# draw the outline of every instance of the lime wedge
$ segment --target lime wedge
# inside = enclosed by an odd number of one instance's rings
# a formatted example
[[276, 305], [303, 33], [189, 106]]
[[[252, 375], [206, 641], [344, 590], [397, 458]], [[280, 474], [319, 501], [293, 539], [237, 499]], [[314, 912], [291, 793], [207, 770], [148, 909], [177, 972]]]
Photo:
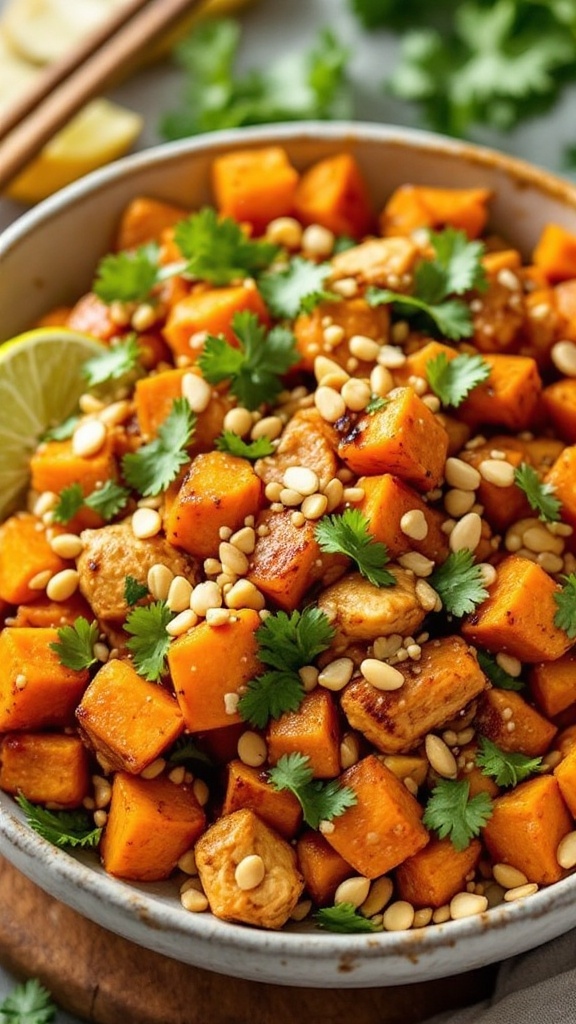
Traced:
[[79, 397], [87, 388], [81, 373], [82, 364], [102, 351], [103, 345], [94, 338], [63, 328], [57, 327], [32, 330], [13, 339], [0, 346], [0, 519], [14, 510], [26, 489], [29, 477], [29, 461], [43, 433], [50, 427], [62, 421], [76, 410]]

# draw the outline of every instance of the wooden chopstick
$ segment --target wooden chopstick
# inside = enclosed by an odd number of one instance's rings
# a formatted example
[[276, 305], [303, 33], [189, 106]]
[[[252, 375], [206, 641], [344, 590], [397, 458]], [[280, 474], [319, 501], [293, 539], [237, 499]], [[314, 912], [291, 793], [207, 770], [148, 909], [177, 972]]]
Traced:
[[0, 192], [53, 136], [89, 100], [100, 94], [105, 87], [118, 76], [120, 70], [134, 63], [144, 48], [165, 31], [170, 29], [185, 15], [201, 5], [205, 0], [127, 0], [124, 4], [65, 58], [42, 73], [19, 103], [0, 120]]

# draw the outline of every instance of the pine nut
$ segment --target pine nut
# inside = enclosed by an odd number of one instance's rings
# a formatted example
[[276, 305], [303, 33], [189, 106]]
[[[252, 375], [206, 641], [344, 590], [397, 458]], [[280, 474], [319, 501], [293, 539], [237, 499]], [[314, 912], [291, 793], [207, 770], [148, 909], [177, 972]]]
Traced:
[[350, 903], [356, 908], [360, 906], [367, 898], [370, 888], [370, 880], [362, 876], [352, 876], [341, 883], [337, 888], [334, 897], [334, 904], [345, 903]]
[[458, 772], [457, 762], [452, 752], [445, 742], [435, 734], [430, 733], [425, 736], [425, 749], [428, 760], [433, 770], [439, 775], [447, 779], [455, 779]]
[[563, 837], [557, 847], [557, 860], [559, 865], [566, 869], [570, 869], [576, 866], [576, 831], [572, 831]]
[[166, 632], [171, 636], [175, 637], [180, 636], [192, 629], [198, 623], [198, 617], [195, 612], [188, 608], [182, 611], [173, 618], [166, 626]]
[[377, 365], [372, 371], [370, 375], [370, 384], [371, 390], [377, 397], [386, 397], [390, 391], [394, 386], [394, 380], [389, 370], [385, 366]]
[[206, 805], [210, 796], [209, 789], [204, 779], [196, 778], [191, 786], [195, 797], [199, 805], [202, 807]]
[[189, 610], [192, 591], [192, 586], [188, 580], [182, 576], [175, 576], [170, 584], [166, 600], [168, 608], [173, 612], [177, 613]]
[[312, 900], [301, 900], [296, 905], [290, 915], [290, 920], [297, 922], [301, 922], [309, 915], [312, 908]]
[[157, 510], [149, 508], [139, 508], [133, 513], [131, 521], [132, 529], [135, 536], [139, 539], [147, 539], [157, 535], [160, 531], [162, 527], [162, 518]]
[[342, 738], [340, 745], [340, 763], [343, 770], [357, 763], [360, 757], [360, 747], [358, 737], [353, 733], [346, 733]]
[[376, 360], [380, 347], [378, 342], [367, 336], [363, 335], [353, 335], [349, 340], [349, 348], [351, 353], [359, 359], [367, 362]]
[[310, 255], [321, 257], [326, 257], [331, 255], [334, 249], [335, 237], [332, 231], [318, 224], [312, 224], [305, 228], [302, 234], [301, 244], [302, 248]]
[[230, 538], [230, 543], [246, 554], [252, 554], [254, 550], [256, 542], [256, 533], [253, 526], [244, 526], [233, 534]]
[[324, 489], [324, 493], [327, 499], [327, 512], [331, 512], [341, 504], [343, 497], [344, 488], [342, 483], [338, 478], [334, 477], [328, 483]]
[[80, 554], [83, 549], [83, 543], [78, 535], [70, 533], [65, 533], [54, 536], [50, 542], [50, 547], [53, 552], [63, 558], [68, 559], [74, 559]]
[[446, 460], [445, 469], [445, 478], [447, 483], [451, 486], [460, 490], [473, 491], [477, 489], [480, 484], [481, 480], [480, 474], [477, 469], [465, 461], [455, 457], [450, 457]]
[[479, 563], [478, 566], [481, 572], [481, 582], [484, 587], [488, 587], [494, 583], [497, 577], [497, 573], [495, 567], [489, 563]]
[[437, 908], [433, 911], [432, 920], [434, 924], [441, 924], [446, 922], [450, 920], [450, 908], [447, 904]]
[[74, 569], [65, 569], [52, 576], [46, 587], [46, 594], [49, 599], [58, 602], [65, 601], [75, 593], [78, 587], [79, 581], [79, 573]]
[[185, 373], [182, 378], [181, 383], [181, 389], [182, 397], [185, 398], [192, 411], [196, 413], [201, 413], [206, 410], [211, 400], [212, 394], [212, 388], [202, 377], [194, 373]]
[[510, 675], [516, 678], [520, 676], [522, 671], [522, 664], [519, 659], [505, 652], [499, 652], [496, 656], [495, 660], [502, 669]]
[[303, 527], [306, 521], [306, 518], [303, 513], [299, 510], [292, 512], [291, 517], [291, 521], [293, 525], [297, 528]]
[[406, 355], [401, 349], [390, 345], [383, 345], [380, 349], [378, 360], [379, 365], [391, 370], [399, 368], [405, 364], [406, 360]]
[[47, 513], [53, 510], [58, 502], [58, 496], [55, 492], [49, 491], [44, 491], [39, 495], [34, 504], [32, 510], [34, 515], [40, 519]]
[[171, 584], [174, 578], [174, 574], [170, 568], [161, 563], [155, 563], [149, 570], [147, 576], [147, 586], [154, 600], [159, 601], [163, 601], [167, 598]]
[[300, 248], [302, 243], [302, 227], [297, 219], [286, 216], [278, 217], [269, 222], [266, 228], [266, 239], [273, 244], [296, 250]]
[[198, 615], [204, 617], [209, 609], [221, 608], [223, 601], [222, 591], [215, 581], [206, 581], [196, 585], [192, 591], [190, 599], [190, 608]]
[[243, 575], [248, 571], [249, 563], [247, 556], [238, 548], [227, 541], [222, 541], [219, 546], [219, 558], [222, 564], [224, 572], [231, 572], [236, 575]]
[[[335, 347], [341, 343], [345, 336], [344, 328], [339, 324], [331, 322], [325, 325], [323, 329], [323, 334], [324, 340], [329, 348]], [[331, 319], [327, 317], [322, 321]]]
[[312, 470], [304, 466], [297, 465], [287, 468], [283, 476], [283, 482], [285, 487], [300, 492], [301, 496], [306, 496], [314, 494], [319, 490], [319, 480], [317, 474]]
[[371, 389], [369, 383], [357, 378], [351, 378], [342, 387], [341, 392], [341, 396], [344, 400], [348, 409], [352, 411], [360, 411], [364, 410], [370, 401], [371, 395]]
[[280, 502], [286, 507], [291, 508], [295, 508], [301, 504], [303, 500], [303, 496], [300, 492], [293, 489], [284, 487], [280, 493]]
[[551, 352], [551, 358], [556, 368], [561, 373], [569, 377], [576, 377], [576, 345], [573, 341], [563, 340], [553, 345]]
[[426, 927], [433, 920], [433, 912], [432, 908], [421, 908], [415, 911], [413, 925], [413, 929], [416, 929]]
[[264, 437], [271, 441], [276, 440], [282, 432], [284, 424], [280, 417], [275, 416], [264, 417], [254, 424], [250, 432], [250, 436], [252, 440], [257, 440]]
[[398, 634], [392, 634], [388, 637], [377, 637], [373, 644], [373, 649], [374, 655], [378, 660], [383, 661], [393, 657], [399, 651], [403, 644], [403, 638]]
[[267, 761], [268, 752], [265, 740], [259, 734], [252, 731], [248, 730], [239, 737], [237, 748], [238, 756], [243, 763], [252, 767], [259, 767]]
[[406, 901], [398, 900], [388, 906], [384, 913], [382, 922], [383, 928], [387, 931], [394, 931], [409, 930], [413, 925], [415, 911], [413, 906]]
[[383, 691], [393, 691], [399, 689], [404, 683], [404, 677], [402, 673], [393, 666], [373, 658], [365, 658], [360, 665], [360, 671], [365, 680], [376, 689]]
[[298, 671], [304, 690], [307, 693], [312, 692], [318, 684], [319, 671], [317, 667], [312, 665], [308, 665], [300, 668]]
[[403, 533], [410, 538], [417, 541], [425, 539], [428, 533], [428, 523], [424, 514], [421, 510], [413, 509], [404, 514], [400, 520], [400, 528]]
[[564, 549], [564, 542], [562, 538], [553, 535], [542, 525], [536, 525], [525, 530], [522, 536], [522, 542], [525, 547], [536, 553], [549, 552], [557, 555], [561, 555]]
[[179, 859], [177, 863], [178, 869], [191, 876], [194, 876], [198, 874], [194, 850], [190, 849], [183, 854]]
[[201, 913], [207, 910], [209, 906], [208, 900], [204, 893], [200, 892], [194, 888], [190, 888], [180, 894], [180, 902], [184, 909], [193, 913]]
[[449, 545], [452, 552], [456, 552], [465, 548], [473, 552], [476, 550], [481, 539], [482, 521], [479, 515], [474, 512], [470, 512], [457, 522], [451, 532], [449, 538]]
[[453, 920], [457, 920], [476, 915], [485, 911], [488, 906], [488, 901], [485, 896], [474, 893], [460, 892], [453, 897], [449, 905], [450, 915]]
[[547, 572], [551, 574], [556, 574], [562, 572], [564, 565], [563, 559], [557, 555], [549, 552], [543, 552], [538, 554], [537, 559], [537, 563]]
[[166, 762], [164, 758], [157, 758], [143, 769], [140, 773], [140, 777], [147, 779], [153, 779], [159, 776], [164, 770], [166, 766]]
[[513, 889], [528, 883], [528, 879], [524, 873], [511, 865], [503, 863], [498, 863], [493, 865], [492, 873], [495, 880], [503, 889]]
[[235, 874], [235, 880], [238, 887], [243, 891], [248, 891], [253, 889], [260, 885], [265, 876], [265, 866], [261, 857], [256, 854], [250, 854], [243, 858], [236, 867]]
[[223, 421], [223, 429], [230, 431], [243, 438], [249, 433], [253, 425], [253, 420], [252, 415], [248, 410], [243, 407], [235, 407], [227, 412]]
[[415, 585], [415, 594], [418, 601], [423, 610], [428, 612], [435, 609], [438, 601], [438, 596], [435, 590], [423, 579], [418, 579]]
[[335, 660], [322, 669], [318, 676], [318, 685], [334, 692], [338, 692], [346, 686], [352, 677], [354, 669], [354, 662], [349, 658], [343, 657]]
[[389, 902], [393, 893], [393, 884], [390, 878], [384, 875], [377, 878], [372, 882], [368, 895], [359, 908], [360, 912], [366, 917], [371, 917], [376, 914], [382, 912], [384, 908]]
[[125, 422], [131, 414], [132, 410], [131, 403], [127, 400], [120, 400], [110, 404], [103, 409], [99, 415], [100, 420], [108, 427], [112, 427], [117, 426]]
[[111, 786], [107, 779], [99, 776], [93, 776], [94, 793], [95, 807], [98, 809], [105, 808], [110, 803], [112, 792]]
[[272, 481], [266, 485], [264, 493], [268, 501], [272, 503], [276, 503], [280, 501], [280, 496], [283, 490], [281, 483], [276, 481]]
[[88, 458], [100, 451], [106, 441], [107, 433], [104, 423], [97, 419], [92, 419], [83, 422], [76, 428], [73, 435], [71, 444], [73, 453], [82, 458]]
[[526, 897], [535, 894], [539, 888], [537, 883], [529, 883], [507, 890], [504, 894], [504, 902], [512, 902]]
[[131, 326], [137, 331], [142, 332], [147, 330], [157, 321], [157, 313], [154, 307], [149, 303], [143, 303], [138, 305], [131, 317]]
[[93, 653], [97, 660], [103, 663], [108, 662], [110, 655], [110, 651], [106, 644], [101, 642], [96, 642], [93, 647]]
[[[230, 610], [227, 608], [209, 608], [206, 612], [205, 618], [207, 623], [210, 627], [217, 628], [225, 625], [234, 620]], [[233, 712], [227, 712], [228, 713], [235, 713]]]
[[434, 562], [418, 552], [408, 552], [398, 558], [398, 563], [404, 568], [412, 571], [417, 576], [422, 578], [431, 575], [434, 570]]
[[334, 423], [344, 415], [346, 411], [346, 403], [340, 394], [332, 388], [324, 386], [319, 386], [314, 393], [314, 402], [317, 409], [323, 419], [330, 423]]
[[456, 519], [460, 518], [472, 510], [476, 497], [475, 492], [455, 488], [448, 491], [444, 496], [444, 506], [448, 515]]
[[502, 460], [493, 458], [482, 460], [478, 468], [483, 479], [497, 487], [504, 488], [510, 487], [514, 483], [515, 473], [515, 467], [511, 464]]
[[[349, 375], [346, 370], [335, 361], [323, 355], [318, 355], [314, 361], [314, 374], [317, 381], [318, 385], [322, 385], [324, 381], [328, 378], [333, 381], [333, 385], [337, 390], [349, 379]], [[323, 334], [326, 338], [327, 331]]]
[[301, 511], [306, 520], [315, 520], [320, 518], [327, 511], [328, 505], [328, 499], [325, 494], [317, 493], [312, 495], [306, 496], [301, 506]]
[[251, 581], [245, 579], [241, 579], [232, 585], [225, 595], [225, 604], [228, 608], [237, 610], [244, 608], [249, 608], [258, 611], [262, 610], [265, 606], [265, 600], [264, 596]]
[[342, 297], [347, 299], [354, 298], [358, 293], [358, 283], [355, 278], [350, 277], [340, 279], [332, 283], [331, 289]]

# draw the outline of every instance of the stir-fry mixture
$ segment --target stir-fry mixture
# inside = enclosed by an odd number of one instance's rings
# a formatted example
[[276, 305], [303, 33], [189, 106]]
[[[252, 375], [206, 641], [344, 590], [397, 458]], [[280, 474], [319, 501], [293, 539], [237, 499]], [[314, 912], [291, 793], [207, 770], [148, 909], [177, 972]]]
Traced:
[[191, 212], [149, 197], [136, 197], [123, 214], [112, 253], [99, 262], [91, 292], [41, 321], [100, 338], [103, 351], [86, 362], [79, 411], [43, 436], [31, 460], [29, 502], [0, 527], [0, 788], [16, 796], [33, 828], [59, 845], [96, 847], [107, 873], [141, 882], [171, 878], [185, 910], [272, 929], [307, 918], [336, 931], [404, 930], [473, 915], [556, 882], [576, 867], [576, 557], [576, 237], [553, 223], [544, 230], [529, 263], [489, 226], [490, 191], [404, 185], [376, 212], [354, 156], [342, 152], [298, 173], [278, 146], [223, 154], [213, 165], [214, 205]]

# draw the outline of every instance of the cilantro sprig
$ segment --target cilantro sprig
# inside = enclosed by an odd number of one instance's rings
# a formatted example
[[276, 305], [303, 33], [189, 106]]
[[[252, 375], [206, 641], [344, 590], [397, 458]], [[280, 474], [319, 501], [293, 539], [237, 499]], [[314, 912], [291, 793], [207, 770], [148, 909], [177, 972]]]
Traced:
[[160, 266], [159, 262], [160, 248], [156, 242], [150, 242], [135, 249], [107, 255], [99, 262], [93, 287], [95, 294], [104, 302], [108, 304], [114, 301], [127, 302], [141, 302], [148, 298], [159, 279]]
[[434, 788], [427, 802], [423, 818], [424, 825], [435, 832], [442, 839], [448, 836], [457, 851], [466, 849], [474, 837], [478, 835], [492, 814], [492, 802], [487, 793], [479, 793], [470, 799], [470, 786], [468, 781], [443, 779]]
[[249, 442], [244, 441], [239, 435], [229, 430], [225, 430], [216, 439], [214, 443], [216, 448], [221, 451], [227, 452], [232, 455], [250, 460], [256, 460], [270, 455], [275, 452], [275, 448], [269, 438], [265, 437], [260, 437], [253, 441]]
[[555, 494], [555, 485], [542, 481], [536, 470], [527, 463], [523, 462], [515, 469], [514, 478], [515, 484], [523, 491], [532, 509], [538, 513], [539, 518], [545, 522], [559, 522], [562, 504]]
[[149, 596], [150, 592], [147, 586], [139, 581], [131, 575], [126, 575], [124, 583], [124, 599], [127, 605], [132, 606], [136, 604], [141, 600]]
[[0, 1004], [0, 1024], [51, 1024], [55, 1019], [57, 1009], [52, 1000], [50, 992], [35, 978], [15, 986]]
[[252, 410], [257, 409], [264, 403], [272, 403], [283, 388], [282, 376], [299, 361], [294, 335], [286, 328], [278, 326], [269, 331], [259, 321], [257, 316], [249, 310], [235, 313], [232, 319], [232, 327], [239, 347], [234, 347], [221, 337], [209, 335], [198, 361], [203, 377], [212, 384], [230, 381], [230, 390], [244, 407]]
[[53, 518], [55, 522], [63, 524], [69, 522], [83, 507], [87, 507], [98, 513], [107, 522], [114, 518], [126, 505], [130, 494], [126, 489], [112, 480], [107, 480], [102, 487], [96, 489], [85, 497], [81, 485], [77, 483], [72, 484], [62, 490], [53, 511]]
[[25, 814], [28, 825], [46, 840], [56, 846], [61, 847], [72, 847], [91, 848], [97, 846], [101, 838], [102, 828], [94, 827], [93, 821], [87, 813], [78, 810], [70, 811], [53, 811], [32, 803], [21, 794], [14, 798]]
[[101, 353], [86, 361], [82, 368], [82, 373], [89, 387], [96, 387], [111, 381], [120, 380], [135, 370], [140, 369], [140, 348], [136, 336], [131, 334], [126, 339], [111, 345]]
[[189, 460], [187, 449], [195, 430], [196, 418], [185, 398], [178, 398], [173, 401], [172, 408], [168, 416], [159, 427], [157, 437], [133, 453], [127, 453], [122, 460], [123, 473], [129, 485], [144, 496], [156, 495], [166, 490], [177, 476], [180, 470]]
[[510, 787], [515, 786], [540, 770], [542, 765], [542, 757], [530, 757], [521, 753], [504, 751], [485, 736], [481, 736], [479, 740], [479, 748], [475, 759], [483, 774], [494, 779], [499, 787]]
[[472, 355], [462, 353], [449, 360], [445, 352], [441, 352], [436, 356], [429, 360], [426, 366], [426, 375], [431, 388], [444, 405], [456, 408], [460, 406], [470, 392], [489, 377], [491, 369], [488, 363], [478, 354]]
[[372, 287], [367, 290], [366, 297], [371, 306], [393, 303], [396, 312], [407, 318], [423, 315], [424, 327], [435, 328], [440, 335], [452, 340], [470, 337], [474, 331], [469, 307], [465, 301], [456, 297], [470, 290], [483, 290], [486, 285], [485, 273], [481, 260], [484, 250], [483, 243], [469, 240], [464, 231], [450, 227], [441, 232], [430, 232], [429, 240], [434, 253], [434, 259], [424, 259], [416, 266], [412, 293], [406, 295], [389, 290]]
[[256, 632], [259, 659], [264, 665], [269, 666], [268, 670], [248, 682], [246, 692], [239, 698], [238, 711], [242, 718], [258, 728], [264, 728], [270, 718], [277, 719], [284, 713], [298, 709], [304, 696], [304, 688], [298, 670], [310, 664], [320, 653], [328, 648], [334, 636], [334, 631], [325, 614], [315, 606], [309, 606], [301, 612], [294, 611], [289, 615], [283, 611], [269, 615]]
[[47, 429], [39, 438], [39, 442], [56, 441], [68, 440], [73, 434], [80, 420], [79, 415], [71, 415], [59, 423]]
[[355, 562], [359, 572], [377, 587], [396, 585], [396, 577], [384, 567], [389, 560], [387, 546], [376, 540], [369, 530], [369, 522], [361, 510], [348, 508], [341, 514], [333, 514], [322, 518], [316, 526], [315, 535], [321, 550], [326, 552], [344, 554]]
[[324, 930], [345, 934], [375, 932], [377, 928], [373, 921], [359, 913], [352, 903], [339, 903], [332, 906], [320, 908], [314, 915], [314, 920], [318, 927]]
[[262, 275], [259, 281], [259, 289], [272, 313], [278, 317], [294, 319], [301, 311], [310, 313], [320, 301], [340, 301], [340, 296], [324, 288], [324, 283], [332, 270], [331, 265], [327, 263], [317, 263], [296, 255], [285, 269]]
[[554, 594], [554, 599], [557, 605], [557, 610], [554, 617], [554, 624], [565, 632], [570, 639], [576, 638], [576, 573], [571, 573], [562, 577], [563, 582], [562, 589]]
[[85, 617], [79, 616], [75, 620], [73, 625], [66, 625], [59, 628], [57, 632], [58, 640], [49, 644], [50, 649], [56, 653], [62, 665], [71, 669], [78, 671], [88, 668], [97, 661], [94, 651], [94, 644], [98, 641], [99, 632], [98, 623], [94, 620], [91, 624]]
[[296, 797], [302, 808], [304, 821], [312, 828], [317, 829], [322, 821], [328, 821], [343, 814], [345, 810], [357, 803], [357, 796], [350, 787], [343, 786], [336, 780], [324, 781], [313, 778], [313, 770], [309, 764], [309, 757], [297, 752], [281, 756], [274, 768], [270, 769], [268, 773], [269, 782], [277, 791], [288, 790]]
[[226, 285], [237, 279], [253, 276], [269, 266], [279, 251], [279, 247], [266, 241], [250, 239], [235, 220], [229, 217], [219, 217], [214, 208], [205, 207], [176, 225], [173, 239], [186, 260], [184, 266], [178, 266], [178, 270], [188, 276], [201, 279], [216, 285]]
[[129, 613], [123, 627], [130, 635], [127, 645], [133, 656], [133, 661], [136, 671], [149, 681], [158, 681], [166, 671], [166, 656], [172, 639], [165, 629], [174, 616], [164, 601], [157, 601], [145, 606], [134, 607]]
[[483, 650], [477, 650], [477, 656], [480, 667], [484, 673], [495, 687], [506, 690], [517, 691], [524, 689], [524, 682], [519, 678], [512, 676], [499, 665], [496, 659]]
[[484, 600], [489, 596], [483, 582], [481, 566], [474, 562], [474, 556], [468, 548], [463, 548], [455, 552], [451, 552], [445, 561], [437, 567], [428, 579], [429, 583], [441, 598], [445, 611], [458, 618], [470, 613]]

